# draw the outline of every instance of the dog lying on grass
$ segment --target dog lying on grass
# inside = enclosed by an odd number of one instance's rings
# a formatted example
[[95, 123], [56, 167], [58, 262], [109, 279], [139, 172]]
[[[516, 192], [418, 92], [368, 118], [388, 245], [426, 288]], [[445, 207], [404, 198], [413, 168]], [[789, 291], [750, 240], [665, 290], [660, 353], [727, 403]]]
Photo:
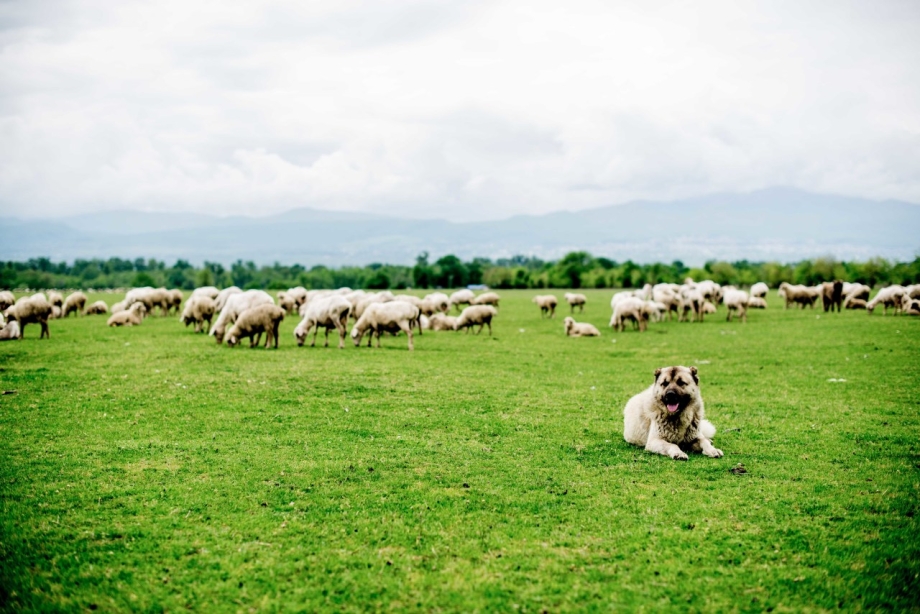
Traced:
[[675, 460], [688, 460], [687, 451], [700, 452], [709, 457], [718, 458], [723, 456], [723, 452], [712, 445], [711, 439], [717, 430], [704, 416], [704, 408], [698, 385], [699, 380], [697, 367], [672, 366], [656, 369], [654, 385], [629, 399], [624, 410], [624, 437], [627, 442], [645, 447], [650, 452], [666, 455]]

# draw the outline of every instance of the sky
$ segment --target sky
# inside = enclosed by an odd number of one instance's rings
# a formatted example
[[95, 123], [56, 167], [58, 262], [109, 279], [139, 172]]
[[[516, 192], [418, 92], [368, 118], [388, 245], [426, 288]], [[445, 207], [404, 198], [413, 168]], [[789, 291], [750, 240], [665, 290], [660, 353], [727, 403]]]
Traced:
[[303, 207], [468, 221], [596, 207], [642, 198], [664, 200], [785, 185], [818, 192], [920, 203], [920, 2], [913, 0], [714, 1], [710, 2], [489, 0], [253, 1], [0, 1], [0, 216], [57, 217], [112, 209], [262, 215]]

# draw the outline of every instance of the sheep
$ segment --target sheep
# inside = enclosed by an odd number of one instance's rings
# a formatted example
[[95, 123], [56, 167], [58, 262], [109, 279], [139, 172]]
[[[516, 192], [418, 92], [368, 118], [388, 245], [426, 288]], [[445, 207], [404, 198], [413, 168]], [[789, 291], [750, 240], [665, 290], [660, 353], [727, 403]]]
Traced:
[[278, 305], [284, 309], [287, 314], [294, 314], [298, 307], [299, 307], [295, 298], [283, 291], [277, 292], [278, 301]]
[[382, 303], [370, 303], [352, 328], [351, 334], [355, 347], [359, 346], [364, 335], [370, 331], [368, 339], [368, 347], [370, 347], [372, 339], [376, 335], [378, 349], [380, 346], [380, 333], [385, 332], [405, 332], [408, 337], [408, 351], [414, 351], [413, 334], [412, 328], [421, 315], [418, 308], [408, 303], [397, 301], [390, 301]]
[[856, 298], [852, 296], [848, 296], [844, 302], [844, 308], [852, 310], [863, 309], [863, 310], [867, 309], [867, 300], [860, 298]]
[[905, 291], [908, 296], [912, 299], [920, 299], [920, 284], [913, 284], [905, 287]]
[[571, 317], [566, 317], [564, 320], [564, 330], [566, 335], [572, 337], [601, 336], [600, 332], [596, 327], [589, 323], [578, 323]]
[[723, 288], [717, 283], [711, 280], [704, 280], [704, 281], [696, 283], [695, 288], [697, 290], [701, 293], [704, 299], [709, 301], [717, 306], [722, 302], [723, 292]]
[[705, 300], [700, 291], [693, 287], [686, 286], [681, 292], [680, 297], [680, 314], [678, 318], [679, 322], [688, 321], [687, 314], [692, 312], [694, 321], [703, 322], [705, 313]]
[[222, 290], [221, 290], [215, 300], [215, 307], [217, 311], [222, 311], [226, 304], [230, 296], [244, 292], [238, 286], [231, 286]]
[[762, 282], [757, 282], [751, 286], [750, 291], [750, 296], [754, 298], [759, 298], [764, 299], [767, 295], [769, 288], [766, 283]]
[[450, 302], [450, 297], [443, 293], [439, 292], [434, 292], [425, 296], [424, 299], [433, 303], [438, 311], [447, 314], [450, 310], [451, 303]]
[[707, 300], [704, 300], [702, 305], [701, 312], [704, 316], [705, 315], [717, 314], [717, 308], [714, 304]]
[[352, 317], [354, 317], [356, 321], [361, 317], [369, 305], [376, 303], [382, 303], [391, 302], [394, 297], [390, 292], [382, 293], [370, 293], [360, 297], [352, 312]]
[[731, 322], [734, 312], [737, 312], [743, 323], [747, 322], [747, 308], [749, 297], [747, 293], [740, 290], [732, 289], [724, 293], [723, 301], [727, 308], [727, 316], [726, 320]]
[[302, 320], [295, 329], [294, 333], [298, 346], [303, 346], [310, 329], [314, 327], [314, 335], [311, 347], [315, 347], [316, 337], [320, 327], [325, 327], [325, 342], [324, 347], [328, 347], [329, 330], [333, 328], [337, 330], [340, 338], [339, 349], [344, 349], [344, 343], [347, 332], [347, 325], [352, 307], [350, 302], [343, 295], [334, 295], [311, 301], [306, 305], [307, 309]]
[[473, 292], [467, 289], [462, 289], [451, 294], [449, 298], [449, 304], [456, 307], [459, 312], [462, 305], [470, 305], [475, 296]]
[[761, 309], [767, 309], [767, 304], [765, 298], [755, 296], [751, 296], [748, 300], [747, 304], [748, 308]]
[[50, 333], [47, 321], [51, 318], [52, 310], [52, 305], [46, 300], [41, 297], [33, 296], [26, 298], [21, 298], [13, 305], [7, 308], [5, 312], [5, 316], [8, 321], [15, 320], [18, 324], [21, 336], [24, 337], [25, 327], [31, 323], [38, 323], [41, 327], [40, 339], [46, 337], [50, 339]]
[[145, 305], [141, 302], [134, 302], [128, 309], [111, 315], [107, 322], [107, 326], [111, 327], [130, 326], [135, 326], [140, 325], [147, 310]]
[[548, 312], [550, 319], [553, 319], [555, 309], [558, 303], [557, 298], [553, 295], [538, 295], [533, 297], [532, 301], [539, 306], [541, 313], [541, 319], [545, 317]]
[[675, 291], [670, 284], [659, 284], [653, 287], [652, 294], [653, 300], [665, 306], [669, 321], [671, 320], [674, 314], [679, 314], [680, 303], [679, 290]]
[[782, 282], [778, 290], [779, 296], [783, 298], [785, 302], [785, 308], [788, 309], [791, 304], [795, 303], [800, 305], [803, 310], [807, 306], [814, 308], [814, 304], [821, 295], [823, 288], [816, 288], [799, 285], [793, 285], [786, 282]]
[[[222, 344], [227, 327], [233, 324], [242, 312], [249, 308], [264, 304], [274, 304], [272, 297], [267, 293], [261, 290], [249, 290], [244, 292], [229, 294], [224, 307], [220, 312], [216, 323], [211, 328], [209, 335], [214, 336], [218, 345]], [[215, 299], [215, 309], [217, 302]]]
[[471, 305], [491, 305], [497, 308], [499, 307], [499, 302], [500, 298], [498, 294], [494, 292], [485, 292], [471, 300]]
[[268, 348], [274, 340], [274, 349], [278, 348], [280, 322], [284, 319], [286, 312], [283, 308], [271, 303], [266, 303], [245, 309], [239, 315], [227, 334], [227, 343], [229, 347], [234, 347], [245, 337], [250, 338], [250, 348], [256, 347], [260, 340], [262, 333], [266, 332], [266, 340], [265, 347]]
[[195, 323], [194, 333], [204, 332], [208, 333], [210, 329], [213, 316], [216, 310], [215, 301], [207, 295], [202, 294], [197, 296], [192, 296], [186, 303], [179, 321], [187, 327], [190, 323]]
[[86, 307], [84, 310], [84, 315], [93, 315], [106, 314], [109, 310], [107, 305], [105, 301], [99, 300]]
[[821, 295], [824, 312], [833, 311], [834, 307], [837, 307], [838, 314], [841, 311], [843, 299], [843, 282], [840, 280], [835, 280], [832, 282], [825, 282], [820, 285], [821, 289]]
[[619, 332], [625, 332], [625, 322], [630, 319], [640, 332], [647, 330], [647, 315], [644, 310], [644, 301], [637, 297], [628, 297], [617, 302], [615, 306], [609, 325]]
[[62, 317], [67, 317], [72, 311], [76, 316], [84, 309], [87, 299], [86, 295], [80, 291], [76, 291], [67, 296], [62, 309]]
[[203, 286], [195, 289], [191, 294], [190, 298], [198, 296], [206, 296], [212, 299], [212, 300], [216, 299], [220, 291], [214, 286]]
[[51, 319], [58, 319], [62, 318], [62, 309], [60, 306], [56, 305], [52, 305], [52, 310]]
[[442, 313], [435, 313], [429, 319], [429, 329], [435, 331], [457, 330], [456, 322], [458, 317], [446, 315]]
[[881, 289], [875, 297], [867, 303], [867, 312], [871, 314], [879, 303], [883, 305], [884, 315], [887, 315], [887, 309], [892, 306], [895, 314], [901, 309], [901, 299], [905, 292], [904, 287], [899, 285], [893, 285]]
[[497, 311], [492, 305], [471, 305], [463, 310], [457, 319], [455, 325], [457, 331], [464, 327], [468, 333], [470, 328], [478, 324], [479, 328], [476, 334], [480, 334], [484, 326], [488, 326], [490, 337], [492, 333], [491, 320], [497, 315]]
[[856, 283], [844, 282], [842, 292], [844, 299], [850, 297], [865, 300], [863, 301], [868, 301], [871, 293], [871, 288], [867, 285], [860, 283]]
[[577, 305], [580, 309], [580, 313], [583, 313], [586, 302], [586, 298], [584, 294], [574, 293], [564, 293], [564, 299], [570, 306], [570, 313], [574, 314], [574, 310]]
[[64, 299], [62, 294], [54, 290], [49, 290], [47, 300], [52, 306], [56, 306], [63, 309]]
[[8, 308], [15, 304], [16, 300], [14, 294], [9, 291], [0, 291], [0, 311], [4, 311]]
[[179, 313], [184, 297], [183, 292], [178, 289], [167, 290], [168, 295], [167, 308], [167, 312], [174, 311], [176, 315]]
[[290, 288], [286, 291], [286, 295], [295, 301], [295, 309], [299, 309], [299, 307], [306, 303], [308, 299], [308, 292], [303, 286], [299, 286]]
[[18, 322], [13, 320], [0, 327], [0, 341], [13, 340], [20, 340], [22, 337]]
[[110, 310], [112, 314], [121, 312], [126, 310], [128, 306], [125, 301], [120, 301], [113, 304]]
[[920, 300], [914, 299], [905, 294], [902, 305], [902, 310], [904, 314], [912, 316], [920, 316]]

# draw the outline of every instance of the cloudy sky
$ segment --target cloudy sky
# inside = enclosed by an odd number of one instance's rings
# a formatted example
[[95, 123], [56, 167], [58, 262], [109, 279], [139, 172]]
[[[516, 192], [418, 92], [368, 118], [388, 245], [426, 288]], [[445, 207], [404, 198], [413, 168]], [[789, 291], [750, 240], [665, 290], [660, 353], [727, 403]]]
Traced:
[[319, 2], [90, 0], [86, 1], [0, 1], [0, 216], [41, 217], [111, 209], [266, 214], [301, 206], [468, 220], [600, 206], [641, 198], [667, 199], [780, 185], [847, 195], [920, 201], [920, 1], [898, 1], [681, 2], [384, 0]]

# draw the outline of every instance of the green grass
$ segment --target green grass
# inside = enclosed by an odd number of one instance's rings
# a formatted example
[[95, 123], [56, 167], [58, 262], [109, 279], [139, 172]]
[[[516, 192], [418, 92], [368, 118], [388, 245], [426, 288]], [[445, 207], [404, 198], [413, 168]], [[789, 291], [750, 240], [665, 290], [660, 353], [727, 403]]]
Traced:
[[[292, 338], [295, 317], [283, 322], [280, 350], [227, 349], [178, 325], [176, 318], [150, 318], [138, 329], [108, 329], [102, 316], [51, 322], [51, 340], [40, 340], [33, 325], [22, 342], [0, 343], [0, 388], [17, 392], [0, 397], [0, 607], [4, 610], [260, 611], [397, 610], [474, 611], [737, 611], [920, 610], [920, 524], [920, 319], [784, 310], [773, 296], [770, 310], [752, 312], [746, 325], [724, 322], [724, 311], [701, 324], [653, 323], [645, 334], [607, 329], [610, 291], [591, 292], [584, 317], [603, 330], [601, 339], [565, 339], [560, 318], [542, 321], [529, 292], [505, 292], [494, 336], [426, 332], [407, 353], [404, 338], [384, 338], [382, 349], [297, 348]], [[651, 384], [655, 367], [673, 364], [699, 365], [703, 395], [724, 459], [695, 456], [683, 463], [647, 453], [622, 441], [622, 408], [629, 397]], [[741, 476], [728, 471], [740, 462], [749, 470]]]

